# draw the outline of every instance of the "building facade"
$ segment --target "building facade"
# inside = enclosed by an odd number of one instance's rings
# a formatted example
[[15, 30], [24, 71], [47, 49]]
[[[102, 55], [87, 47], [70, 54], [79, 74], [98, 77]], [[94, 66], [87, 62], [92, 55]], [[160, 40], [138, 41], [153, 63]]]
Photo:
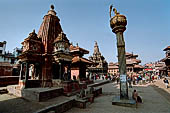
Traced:
[[[137, 59], [137, 57], [139, 56], [132, 53], [126, 53], [126, 67], [127, 75], [135, 75], [143, 72], [143, 68], [144, 68], [141, 64], [140, 66], [141, 60]], [[109, 62], [108, 69], [108, 73], [112, 75], [117, 76], [119, 75], [119, 66], [117, 62], [115, 63], [111, 62], [110, 64]]]
[[18, 60], [18, 58], [17, 58], [21, 53], [22, 52], [21, 49], [17, 48], [15, 48], [13, 53], [7, 52], [6, 51], [6, 46], [7, 42], [6, 41], [0, 42], [0, 76], [13, 76], [11, 75], [15, 76], [19, 76], [18, 69], [15, 69], [19, 67], [16, 67], [16, 64]]
[[164, 50], [166, 53], [165, 52], [166, 56], [164, 59], [160, 60], [164, 62], [165, 62], [166, 66], [166, 75], [169, 76], [170, 76], [170, 46], [166, 47]]

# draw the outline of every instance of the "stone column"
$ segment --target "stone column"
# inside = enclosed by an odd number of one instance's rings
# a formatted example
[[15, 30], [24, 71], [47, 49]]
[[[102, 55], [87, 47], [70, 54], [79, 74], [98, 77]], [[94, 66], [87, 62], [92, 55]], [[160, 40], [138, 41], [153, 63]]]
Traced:
[[71, 64], [68, 64], [68, 71], [67, 69], [68, 77], [69, 82], [71, 79]]
[[119, 68], [120, 76], [120, 99], [128, 99], [128, 89], [127, 82], [126, 67], [126, 63], [125, 48], [125, 44], [124, 40], [123, 33], [126, 29], [127, 21], [126, 22], [126, 17], [124, 15], [120, 15], [114, 7], [115, 16], [113, 17], [111, 17], [110, 23], [111, 29], [112, 27], [112, 32], [116, 34], [117, 42], [118, 59]]
[[62, 80], [62, 64], [63, 63], [59, 62], [59, 79]]
[[20, 76], [19, 80], [22, 80], [23, 78], [23, 68], [24, 64], [22, 63], [21, 63]]
[[29, 64], [30, 63], [26, 62], [26, 69], [25, 82], [25, 88], [29, 87], [28, 86], [28, 82], [29, 74]]

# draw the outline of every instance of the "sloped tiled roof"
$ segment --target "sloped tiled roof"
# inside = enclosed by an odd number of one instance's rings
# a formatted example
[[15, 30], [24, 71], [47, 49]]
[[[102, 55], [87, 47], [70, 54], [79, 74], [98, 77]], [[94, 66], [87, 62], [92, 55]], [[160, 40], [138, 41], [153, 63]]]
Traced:
[[135, 65], [134, 68], [142, 68], [143, 70], [144, 67], [140, 65]]
[[170, 46], [169, 46], [165, 48], [164, 51], [170, 50]]
[[88, 50], [81, 48], [78, 46], [76, 46], [70, 45], [70, 52], [79, 51], [83, 52], [84, 54], [88, 54], [90, 52]]
[[72, 63], [81, 62], [88, 63], [89, 64], [93, 63], [91, 61], [85, 58], [84, 58], [77, 56], [72, 59]]

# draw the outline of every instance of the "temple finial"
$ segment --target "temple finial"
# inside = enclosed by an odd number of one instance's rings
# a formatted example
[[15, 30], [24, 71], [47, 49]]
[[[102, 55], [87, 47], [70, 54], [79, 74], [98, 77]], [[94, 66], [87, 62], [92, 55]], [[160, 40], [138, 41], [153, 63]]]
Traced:
[[54, 5], [51, 5], [51, 9], [54, 10]]
[[54, 9], [54, 5], [51, 5], [51, 8], [48, 12], [48, 14], [56, 16], [56, 13]]
[[35, 33], [35, 29], [34, 28], [32, 33]]

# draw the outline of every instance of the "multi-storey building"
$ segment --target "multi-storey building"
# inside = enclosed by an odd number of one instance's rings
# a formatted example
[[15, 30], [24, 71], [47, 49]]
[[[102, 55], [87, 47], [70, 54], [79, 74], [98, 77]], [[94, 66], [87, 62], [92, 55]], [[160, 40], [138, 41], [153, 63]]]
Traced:
[[167, 47], [163, 50], [166, 51], [165, 55], [166, 53], [166, 57], [160, 61], [162, 61], [165, 62], [166, 66], [167, 74], [166, 75], [170, 76], [170, 46]]
[[6, 51], [6, 46], [7, 42], [5, 41], [1, 42], [0, 43], [0, 76], [7, 76], [18, 75], [16, 67], [14, 70], [15, 63], [17, 62], [17, 59], [18, 61], [17, 56], [18, 56], [20, 55], [22, 51], [20, 50], [22, 49], [16, 48], [15, 48], [13, 53], [7, 52]]
[[[126, 53], [126, 66], [127, 70], [126, 70], [128, 75], [132, 75], [133, 74], [134, 75], [140, 73], [142, 73], [143, 69], [143, 66], [138, 63], [141, 63], [141, 60], [137, 59], [138, 55], [136, 55], [132, 53]], [[110, 62], [112, 63], [109, 63], [108, 69], [108, 73], [112, 75], [119, 75], [119, 66], [117, 62], [116, 63]]]

